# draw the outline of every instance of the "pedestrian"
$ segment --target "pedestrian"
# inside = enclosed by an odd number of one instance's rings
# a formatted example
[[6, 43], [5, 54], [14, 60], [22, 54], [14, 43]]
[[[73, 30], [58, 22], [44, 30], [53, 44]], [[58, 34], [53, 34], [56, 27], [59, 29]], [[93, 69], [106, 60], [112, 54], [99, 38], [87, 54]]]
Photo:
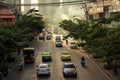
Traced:
[[68, 46], [68, 40], [66, 38], [66, 43]]

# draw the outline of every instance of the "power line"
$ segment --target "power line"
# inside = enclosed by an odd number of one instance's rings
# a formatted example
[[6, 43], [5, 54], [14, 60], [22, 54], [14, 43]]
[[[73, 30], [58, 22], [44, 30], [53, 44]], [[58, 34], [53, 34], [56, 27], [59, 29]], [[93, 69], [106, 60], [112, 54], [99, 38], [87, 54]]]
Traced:
[[[85, 4], [85, 2], [81, 1], [69, 1], [67, 2], [58, 2], [46, 3], [41, 3], [29, 4], [17, 4], [15, 5], [21, 6], [57, 6], [64, 5], [68, 5], [81, 4]], [[14, 5], [15, 4], [12, 4], [10, 5]], [[87, 3], [88, 3], [88, 2], [87, 1]]]

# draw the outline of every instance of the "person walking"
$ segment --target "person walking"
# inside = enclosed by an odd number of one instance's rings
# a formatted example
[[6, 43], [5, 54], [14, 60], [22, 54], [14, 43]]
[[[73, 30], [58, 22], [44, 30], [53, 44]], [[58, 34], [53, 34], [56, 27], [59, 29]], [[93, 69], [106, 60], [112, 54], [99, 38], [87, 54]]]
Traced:
[[68, 46], [68, 40], [66, 38], [66, 43]]

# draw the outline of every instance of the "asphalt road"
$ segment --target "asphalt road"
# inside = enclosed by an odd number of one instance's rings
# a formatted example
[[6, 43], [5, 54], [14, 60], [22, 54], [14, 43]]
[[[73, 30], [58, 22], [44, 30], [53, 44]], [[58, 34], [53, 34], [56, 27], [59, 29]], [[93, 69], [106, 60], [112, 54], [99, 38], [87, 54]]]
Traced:
[[[55, 42], [52, 40], [46, 40], [45, 42], [43, 41], [39, 41], [36, 43], [34, 45], [36, 53], [36, 58], [35, 63], [31, 64], [25, 64], [24, 69], [23, 71], [19, 72], [17, 69], [17, 68], [13, 71], [11, 75], [10, 74], [6, 80], [109, 80], [109, 78], [100, 70], [99, 66], [98, 66], [87, 56], [83, 53], [80, 52], [79, 49], [71, 49], [66, 45], [64, 44], [66, 43], [62, 43], [65, 45], [61, 48], [57, 48], [55, 45]], [[69, 51], [72, 56], [72, 60], [67, 62], [73, 62], [77, 68], [77, 78], [64, 78], [62, 72], [62, 66], [65, 61], [61, 61], [60, 55], [63, 50], [69, 50]], [[47, 63], [51, 65], [50, 68], [51, 73], [50, 77], [37, 77], [36, 70], [36, 66], [40, 63]], [[42, 62], [42, 56], [41, 52], [43, 52], [44, 51], [48, 51], [52, 52], [52, 61], [50, 62]], [[80, 59], [82, 55], [84, 55], [86, 59], [86, 66], [87, 67], [83, 68], [80, 63]]]

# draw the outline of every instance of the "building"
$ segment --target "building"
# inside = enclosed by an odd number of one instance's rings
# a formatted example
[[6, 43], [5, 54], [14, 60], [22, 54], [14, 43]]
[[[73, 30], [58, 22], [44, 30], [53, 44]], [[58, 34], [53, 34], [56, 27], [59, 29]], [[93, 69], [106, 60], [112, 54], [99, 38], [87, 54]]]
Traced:
[[110, 18], [108, 17], [113, 16], [119, 13], [120, 13], [120, 3], [119, 5], [120, 1], [116, 0], [103, 0], [105, 1], [98, 0], [100, 1], [95, 1], [97, 2], [87, 4], [87, 6], [89, 17], [90, 20], [102, 18], [104, 17], [105, 18]]
[[21, 5], [21, 0], [0, 0], [0, 25], [10, 25], [15, 23], [15, 21], [20, 19], [21, 13], [21, 8], [20, 3]]
[[1, 3], [0, 6], [1, 6], [0, 11], [0, 25], [10, 25], [15, 23], [15, 15], [13, 14], [11, 6], [7, 3], [1, 2], [0, 3]]

